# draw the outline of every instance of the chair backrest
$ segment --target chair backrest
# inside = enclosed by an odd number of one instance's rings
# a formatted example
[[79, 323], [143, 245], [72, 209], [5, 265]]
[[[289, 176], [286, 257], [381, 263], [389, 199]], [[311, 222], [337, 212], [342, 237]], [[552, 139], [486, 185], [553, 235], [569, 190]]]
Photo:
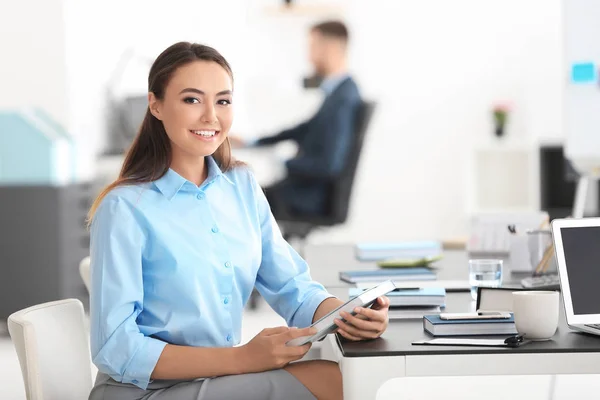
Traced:
[[83, 304], [77, 299], [67, 299], [33, 306], [16, 312], [9, 316], [8, 321], [9, 332], [17, 353], [21, 367], [26, 393], [28, 400], [76, 400], [87, 399], [92, 387], [92, 377], [90, 353], [85, 325]]
[[338, 224], [346, 221], [348, 214], [352, 189], [366, 133], [376, 106], [376, 102], [362, 101], [356, 115], [354, 140], [348, 158], [346, 167], [340, 177], [332, 185], [330, 191], [329, 214], [332, 223]]
[[90, 290], [91, 275], [90, 268], [90, 257], [88, 256], [83, 259], [82, 260], [79, 265], [79, 271], [80, 275], [89, 294], [91, 293]]

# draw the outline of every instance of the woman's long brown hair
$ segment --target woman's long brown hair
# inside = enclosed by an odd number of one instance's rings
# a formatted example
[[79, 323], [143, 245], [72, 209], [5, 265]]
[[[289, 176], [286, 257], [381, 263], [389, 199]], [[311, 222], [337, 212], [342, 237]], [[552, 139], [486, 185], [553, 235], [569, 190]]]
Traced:
[[[119, 186], [151, 182], [160, 178], [168, 171], [171, 161], [172, 154], [171, 145], [162, 122], [152, 115], [148, 108], [135, 139], [127, 153], [121, 170], [118, 179], [106, 187], [95, 200], [89, 211], [87, 221], [89, 226], [93, 220], [94, 215], [103, 199], [110, 191]], [[231, 67], [224, 57], [212, 47], [188, 42], [179, 42], [169, 47], [160, 54], [154, 62], [150, 70], [148, 81], [148, 91], [153, 93], [161, 101], [164, 97], [166, 87], [176, 69], [194, 61], [211, 61], [217, 63], [226, 70], [233, 80]], [[231, 155], [231, 146], [227, 138], [213, 154], [215, 161], [224, 172], [236, 165]]]

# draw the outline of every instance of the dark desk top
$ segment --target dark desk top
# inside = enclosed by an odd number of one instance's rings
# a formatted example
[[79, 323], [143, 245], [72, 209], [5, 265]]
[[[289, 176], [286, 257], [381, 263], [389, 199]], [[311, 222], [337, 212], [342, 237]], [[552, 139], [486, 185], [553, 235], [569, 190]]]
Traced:
[[[567, 327], [564, 310], [561, 306], [558, 332], [551, 340], [543, 342], [534, 342], [518, 348], [485, 347], [433, 346], [413, 346], [411, 342], [433, 338], [423, 330], [422, 320], [391, 320], [388, 329], [381, 338], [372, 341], [358, 342], [350, 342], [338, 336], [338, 341], [344, 357], [402, 356], [458, 354], [548, 353], [600, 352], [600, 336], [596, 336], [572, 331]], [[314, 246], [307, 249], [306, 258], [310, 265], [313, 278], [325, 285], [332, 294], [342, 299], [348, 299], [348, 288], [354, 286], [339, 280], [339, 271], [344, 270], [376, 268], [375, 263], [361, 263], [354, 258], [353, 245], [334, 245], [332, 246]], [[467, 279], [468, 273], [468, 254], [463, 251], [445, 251], [443, 260], [437, 264], [438, 279], [448, 280]], [[465, 312], [472, 311], [474, 306], [469, 293], [447, 293], [446, 312]], [[508, 274], [504, 274], [503, 284], [515, 284], [514, 279]]]
[[[600, 336], [591, 335], [572, 331], [567, 327], [564, 311], [561, 307], [558, 331], [551, 340], [542, 342], [533, 342], [518, 348], [446, 346], [412, 346], [412, 342], [434, 338], [424, 331], [422, 320], [391, 320], [387, 330], [381, 338], [372, 341], [356, 342], [347, 341], [338, 335], [337, 337], [342, 353], [346, 357], [401, 356], [434, 355], [524, 353], [562, 353], [585, 352], [600, 352]], [[470, 311], [472, 301], [469, 293], [448, 293], [447, 298], [447, 304], [446, 311], [451, 312], [465, 312]], [[329, 289], [331, 293], [343, 299], [348, 299], [348, 289], [344, 288]], [[479, 338], [495, 338], [492, 336], [479, 336]]]

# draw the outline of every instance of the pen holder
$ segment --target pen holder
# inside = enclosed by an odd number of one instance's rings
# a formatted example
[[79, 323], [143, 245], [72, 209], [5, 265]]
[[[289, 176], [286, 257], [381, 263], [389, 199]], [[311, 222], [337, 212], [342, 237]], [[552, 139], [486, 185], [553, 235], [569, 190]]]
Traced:
[[531, 230], [526, 232], [531, 266], [533, 271], [537, 274], [548, 273], [556, 273], [556, 261], [554, 253], [554, 248], [552, 242], [552, 235], [550, 230]]
[[510, 254], [510, 272], [517, 272], [528, 273], [532, 272], [535, 265], [532, 268], [528, 239], [528, 235], [514, 234], [509, 236]]

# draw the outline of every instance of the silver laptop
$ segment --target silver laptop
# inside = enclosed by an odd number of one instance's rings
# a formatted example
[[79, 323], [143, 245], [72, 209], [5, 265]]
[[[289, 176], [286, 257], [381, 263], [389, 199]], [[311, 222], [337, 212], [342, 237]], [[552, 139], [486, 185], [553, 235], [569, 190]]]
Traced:
[[557, 219], [552, 222], [552, 231], [567, 323], [573, 329], [590, 333], [600, 335], [600, 218], [585, 218], [583, 219]]

